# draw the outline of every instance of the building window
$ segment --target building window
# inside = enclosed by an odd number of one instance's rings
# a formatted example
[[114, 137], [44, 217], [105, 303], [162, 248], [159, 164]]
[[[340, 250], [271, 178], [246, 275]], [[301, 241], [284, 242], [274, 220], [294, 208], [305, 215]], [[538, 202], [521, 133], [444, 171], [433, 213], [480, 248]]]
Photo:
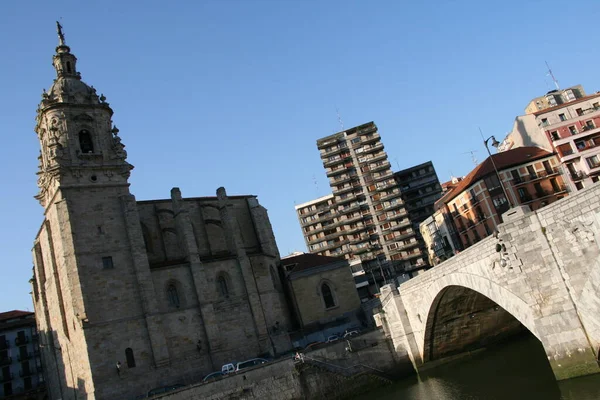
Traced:
[[113, 260], [111, 256], [107, 256], [109, 257], [102, 257], [102, 262], [104, 270], [105, 269], [113, 269], [114, 267]]
[[180, 307], [180, 301], [177, 289], [174, 283], [172, 283], [168, 285], [167, 290], [167, 295], [169, 302], [170, 305], [175, 307], [178, 308]]
[[553, 171], [549, 162], [550, 161], [543, 161], [543, 166], [547, 174], [552, 174], [553, 172]]
[[92, 153], [94, 152], [92, 138], [90, 132], [84, 129], [79, 132], [79, 138], [80, 148], [82, 153]]
[[585, 127], [588, 129], [594, 129], [595, 127], [594, 122], [591, 120], [589, 120], [585, 122]]
[[576, 135], [578, 132], [575, 126], [569, 126], [568, 128], [571, 134], [572, 135]]
[[586, 146], [585, 141], [579, 141], [575, 142], [576, 147], [578, 150], [582, 150], [586, 148]]
[[586, 159], [587, 165], [588, 163], [589, 168], [595, 168], [600, 167], [600, 160], [598, 155], [594, 155], [594, 156], [587, 158]]
[[537, 182], [533, 184], [535, 185], [534, 186], [535, 190], [538, 197], [543, 197], [546, 195], [544, 190], [543, 189], [541, 185], [541, 183]]
[[515, 183], [520, 183], [521, 181], [520, 175], [518, 171], [519, 170], [511, 170], [511, 174], [512, 178], [513, 179]]
[[217, 280], [219, 293], [221, 296], [226, 298], [229, 297], [229, 292], [227, 282], [224, 276], [219, 276]]
[[559, 135], [557, 131], [553, 131], [552, 130], [551, 135], [552, 140], [558, 140], [560, 139]]
[[136, 367], [135, 359], [134, 356], [133, 351], [131, 348], [127, 348], [125, 351], [126, 361], [128, 368], [132, 368]]
[[519, 196], [521, 201], [525, 202], [530, 200], [529, 195], [529, 194], [525, 188], [519, 188], [518, 191]]
[[567, 119], [564, 113], [560, 114], [559, 113], [559, 117], [560, 121], [566, 121]]
[[325, 306], [326, 309], [330, 308], [335, 307], [335, 303], [333, 295], [333, 293], [330, 287], [327, 283], [323, 283], [321, 287], [321, 291]]

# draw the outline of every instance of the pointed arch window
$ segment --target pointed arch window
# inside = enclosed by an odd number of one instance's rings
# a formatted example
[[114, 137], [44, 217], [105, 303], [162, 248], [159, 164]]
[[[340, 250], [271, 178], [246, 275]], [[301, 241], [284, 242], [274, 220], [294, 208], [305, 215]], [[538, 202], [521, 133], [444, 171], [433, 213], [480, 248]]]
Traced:
[[170, 305], [179, 308], [180, 306], [180, 301], [178, 292], [175, 284], [172, 283], [168, 285], [167, 290], [167, 295], [169, 302]]
[[128, 368], [132, 368], [136, 367], [135, 359], [134, 356], [133, 351], [131, 348], [127, 348], [125, 351], [126, 361]]
[[217, 280], [219, 293], [222, 296], [226, 298], [229, 297], [229, 291], [227, 283], [227, 281], [223, 275], [219, 276]]
[[92, 153], [94, 152], [93, 143], [91, 135], [89, 131], [84, 129], [79, 132], [79, 140], [80, 148], [82, 153]]
[[321, 287], [321, 292], [325, 306], [325, 308], [330, 308], [335, 307], [335, 302], [334, 298], [333, 293], [330, 287], [327, 283], [323, 283]]

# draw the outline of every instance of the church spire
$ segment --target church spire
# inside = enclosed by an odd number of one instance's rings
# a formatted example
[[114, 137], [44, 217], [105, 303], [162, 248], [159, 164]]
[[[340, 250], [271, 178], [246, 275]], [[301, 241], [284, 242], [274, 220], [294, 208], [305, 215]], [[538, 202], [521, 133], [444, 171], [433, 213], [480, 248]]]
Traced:
[[70, 48], [66, 44], [62, 25], [56, 20], [59, 44], [56, 48], [56, 53], [53, 60], [53, 63], [59, 78], [65, 76], [80, 78], [80, 74], [76, 70], [76, 57], [70, 53]]
[[59, 46], [64, 46], [66, 45], [65, 42], [64, 32], [62, 31], [62, 27], [60, 23], [57, 21], [56, 20], [57, 27], [57, 31], [59, 39]]

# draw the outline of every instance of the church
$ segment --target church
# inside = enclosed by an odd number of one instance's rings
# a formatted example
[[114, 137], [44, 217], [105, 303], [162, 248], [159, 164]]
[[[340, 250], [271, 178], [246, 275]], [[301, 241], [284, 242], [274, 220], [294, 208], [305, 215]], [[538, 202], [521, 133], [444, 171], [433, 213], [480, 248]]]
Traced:
[[57, 75], [49, 91], [44, 91], [37, 112], [35, 128], [40, 144], [37, 198], [44, 209], [44, 219], [34, 242], [32, 292], [48, 389], [51, 399], [102, 399], [133, 398], [161, 385], [192, 383], [226, 363], [260, 356], [277, 355], [291, 348], [288, 333], [290, 318], [278, 271], [281, 261], [267, 213], [253, 195], [230, 196], [220, 187], [212, 197], [184, 198], [178, 188], [173, 188], [168, 198], [138, 202], [130, 192], [128, 179], [133, 168], [127, 161], [127, 153], [119, 132], [112, 122], [113, 111], [102, 94], [82, 81], [75, 56], [66, 44], [61, 25], [57, 24], [59, 44], [53, 57], [53, 65]]

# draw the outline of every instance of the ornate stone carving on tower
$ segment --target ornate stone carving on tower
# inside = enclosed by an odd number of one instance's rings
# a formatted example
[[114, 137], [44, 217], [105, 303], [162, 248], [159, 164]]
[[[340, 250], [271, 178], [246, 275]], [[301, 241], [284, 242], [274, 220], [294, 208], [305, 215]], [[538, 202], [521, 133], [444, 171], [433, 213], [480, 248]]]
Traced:
[[35, 129], [41, 144], [41, 156], [38, 174], [38, 184], [40, 191], [36, 197], [44, 207], [54, 195], [58, 184], [62, 186], [84, 186], [109, 181], [113, 184], [119, 182], [126, 184], [132, 166], [126, 162], [125, 146], [118, 135], [119, 130], [114, 126], [111, 118], [113, 113], [104, 95], [98, 96], [95, 88], [83, 82], [77, 68], [77, 59], [66, 44], [62, 28], [57, 21], [59, 42], [52, 62], [58, 76], [49, 90], [42, 93], [42, 100], [38, 108]]

